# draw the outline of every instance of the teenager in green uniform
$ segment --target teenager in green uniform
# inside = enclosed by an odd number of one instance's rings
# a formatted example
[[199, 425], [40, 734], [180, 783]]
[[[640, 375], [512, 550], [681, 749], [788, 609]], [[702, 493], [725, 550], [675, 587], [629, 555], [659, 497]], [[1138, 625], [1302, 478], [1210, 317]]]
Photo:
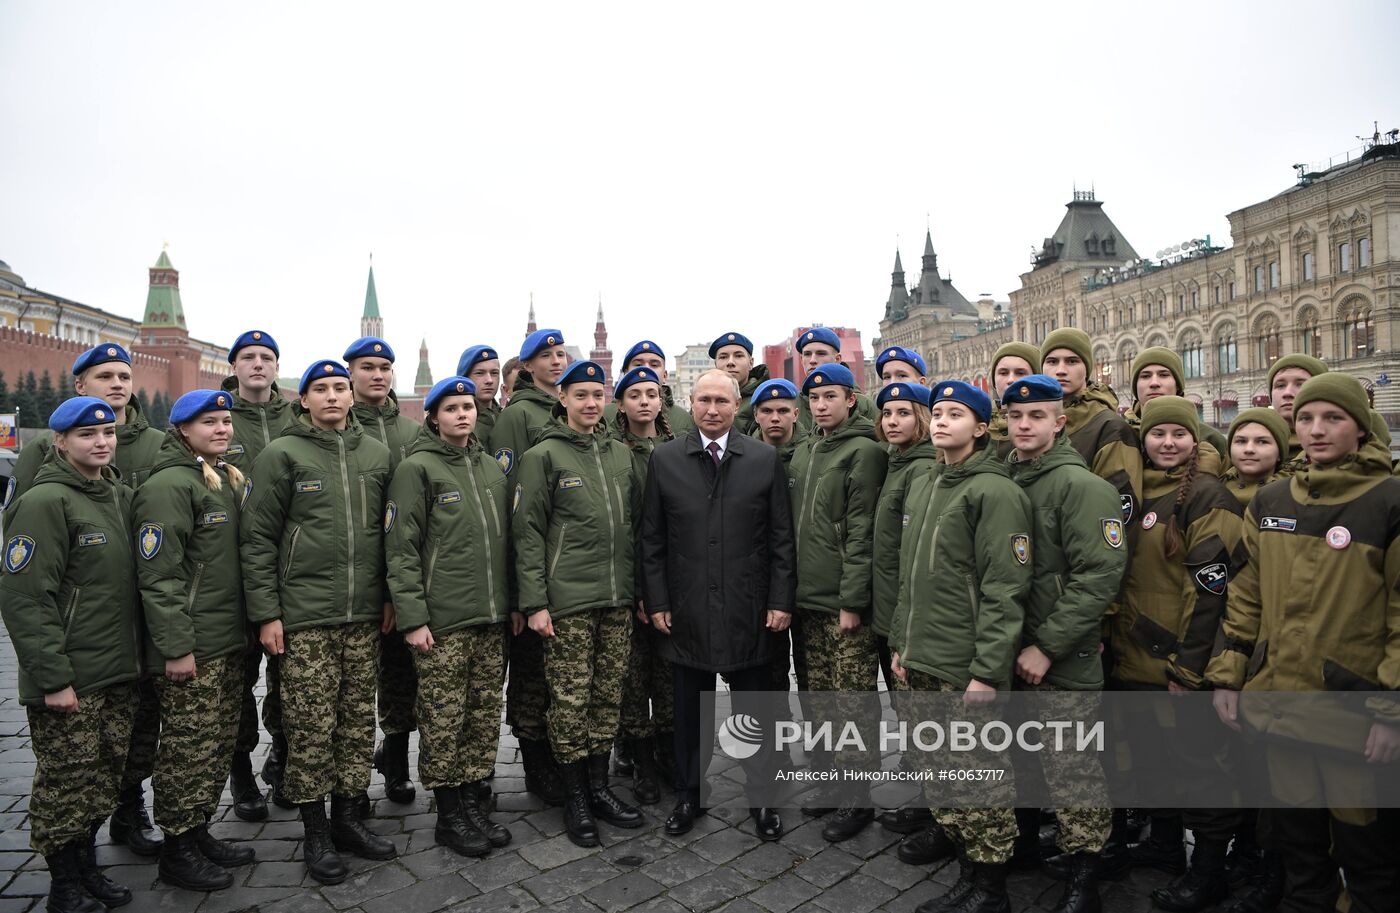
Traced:
[[27, 717], [35, 768], [29, 803], [30, 845], [45, 858], [51, 882], [47, 908], [52, 913], [96, 913], [131, 902], [131, 891], [101, 875], [96, 866], [93, 837], [117, 802], [137, 699], [134, 684], [140, 675], [140, 625], [128, 524], [131, 490], [117, 483], [109, 468], [117, 446], [116, 411], [102, 399], [82, 395], [65, 401], [50, 416], [53, 458], [44, 462], [31, 486], [6, 509], [0, 609], [18, 661], [18, 692]]
[[1001, 345], [994, 354], [990, 370], [992, 381], [993, 414], [989, 426], [989, 435], [1003, 458], [1009, 456], [1012, 449], [1006, 430], [1006, 422], [1001, 405], [1001, 398], [1012, 382], [1039, 372], [1040, 368], [1040, 350], [1028, 343], [1014, 341]]
[[[1293, 477], [1264, 486], [1245, 511], [1243, 529], [1244, 560], [1230, 586], [1228, 609], [1222, 632], [1225, 650], [1212, 659], [1205, 677], [1216, 686], [1214, 701], [1221, 720], [1238, 729], [1241, 715], [1266, 738], [1268, 774], [1276, 789], [1285, 784], [1296, 807], [1277, 807], [1269, 812], [1268, 845], [1281, 854], [1286, 883], [1282, 892], [1290, 910], [1334, 910], [1340, 894], [1339, 865], [1352, 911], [1392, 910], [1400, 889], [1393, 811], [1364, 807], [1336, 808], [1326, 800], [1337, 786], [1350, 795], [1365, 794], [1400, 757], [1400, 712], [1392, 695], [1400, 686], [1400, 482], [1391, 477], [1388, 454], [1372, 444], [1367, 399], [1359, 381], [1333, 372], [1307, 380], [1290, 404], [1307, 462]], [[1342, 690], [1376, 692], [1362, 708], [1336, 710], [1322, 726], [1305, 714], [1261, 713], [1240, 699], [1239, 689], [1249, 692]], [[1333, 760], [1340, 751], [1367, 762], [1369, 778], [1358, 765]], [[1301, 795], [1300, 784], [1314, 791]]]
[[1302, 446], [1294, 429], [1294, 401], [1304, 383], [1311, 378], [1328, 372], [1327, 366], [1317, 358], [1300, 353], [1293, 353], [1283, 356], [1270, 365], [1267, 376], [1267, 384], [1273, 409], [1288, 425], [1290, 432], [1288, 452], [1283, 456], [1285, 464], [1290, 471], [1302, 468], [1306, 461]]
[[[1023, 602], [1030, 583], [1032, 505], [1014, 482], [986, 434], [993, 407], [986, 393], [962, 381], [941, 381], [934, 384], [931, 409], [932, 439], [941, 456], [938, 470], [912, 479], [905, 495], [900, 590], [890, 630], [891, 666], [902, 688], [915, 692], [962, 693], [967, 715], [972, 716], [999, 692], [1010, 688], [1024, 614]], [[917, 908], [919, 913], [948, 909], [980, 913], [1009, 911], [1005, 881], [1017, 830], [1009, 782], [988, 787], [988, 808], [932, 809], [934, 818], [954, 844], [960, 860], [960, 877], [947, 893]], [[933, 803], [937, 794], [930, 788], [925, 795]], [[993, 759], [1004, 769], [1008, 761], [1002, 757]]]
[[501, 386], [502, 375], [500, 357], [493, 347], [482, 345], [475, 345], [465, 349], [458, 361], [457, 375], [471, 380], [475, 386], [477, 403], [476, 422], [473, 435], [481, 447], [489, 454], [493, 454], [491, 443], [492, 432], [502, 410], [496, 399]]
[[398, 627], [410, 649], [418, 672], [419, 776], [437, 800], [436, 842], [462, 855], [478, 856], [511, 841], [509, 830], [490, 821], [486, 811], [500, 728], [505, 637], [508, 620], [508, 495], [504, 472], [474, 436], [479, 401], [474, 383], [462, 375], [438, 381], [424, 399], [427, 422], [391, 480], [384, 520], [388, 581]]
[[709, 357], [714, 360], [715, 367], [732, 377], [740, 388], [740, 404], [734, 427], [742, 434], [753, 434], [756, 427], [753, 411], [753, 399], [758, 386], [769, 380], [769, 371], [765, 364], [755, 365], [753, 355], [753, 343], [741, 333], [731, 331], [722, 334], [711, 343], [708, 350]]
[[[797, 564], [797, 614], [801, 620], [794, 647], [806, 663], [808, 687], [813, 691], [866, 692], [875, 690], [876, 651], [871, 623], [872, 603], [873, 531], [877, 504], [887, 468], [887, 451], [876, 442], [873, 423], [857, 413], [855, 379], [847, 367], [828, 363], [809, 374], [802, 387], [816, 429], [808, 444], [798, 449], [790, 465], [796, 497], [794, 530]], [[831, 843], [855, 837], [873, 818], [868, 795], [855, 788], [840, 791], [839, 806], [833, 809], [835, 794], [824, 790], [802, 811], [814, 817], [837, 811], [823, 828], [822, 836]], [[842, 749], [834, 759], [843, 767], [870, 764], [869, 753]]]
[[[1149, 347], [1138, 354], [1132, 363], [1130, 373], [1134, 396], [1134, 404], [1122, 417], [1135, 430], [1140, 427], [1142, 407], [1146, 402], [1161, 396], [1184, 396], [1184, 365], [1179, 354], [1165, 347]], [[1229, 448], [1226, 437], [1209, 425], [1199, 424], [1202, 437], [1201, 470], [1219, 475], [1229, 467]], [[1212, 463], [1211, 459], [1218, 460], [1218, 466]]]
[[581, 847], [600, 843], [595, 817], [620, 827], [640, 827], [644, 820], [638, 810], [622, 802], [608, 787], [608, 757], [617, 731], [635, 599], [633, 519], [640, 495], [630, 453], [622, 443], [595, 432], [602, 417], [605, 393], [603, 368], [592, 361], [575, 362], [560, 378], [561, 415], [522, 458], [516, 473], [512, 530], [516, 559], [519, 608], [528, 615], [529, 627], [544, 640], [544, 674], [549, 687], [548, 732], [553, 754], [564, 774], [568, 795], [563, 818], [569, 839]]
[[[408, 762], [409, 735], [417, 728], [414, 707], [417, 685], [413, 661], [400, 633], [393, 628], [392, 617], [385, 621], [381, 636], [377, 689], [377, 717], [385, 740], [374, 753], [374, 766], [384, 777], [386, 798], [401, 805], [411, 802], [415, 795]], [[422, 427], [418, 423], [400, 414], [396, 395], [393, 390], [395, 354], [387, 342], [377, 337], [363, 337], [350, 344], [342, 355], [349, 370], [354, 398], [353, 413], [364, 432], [388, 447], [391, 472], [406, 454]], [[368, 797], [361, 799], [361, 816], [368, 815]]]
[[[797, 344], [798, 351], [805, 376], [809, 376], [819, 368], [828, 365], [841, 365], [839, 336], [827, 327], [812, 327], [801, 336]], [[869, 421], [873, 424], [879, 415], [870, 397], [853, 387], [856, 403], [851, 412]], [[801, 410], [799, 422], [810, 430], [814, 425], [809, 400], [805, 397], [799, 401]]]
[[[1232, 557], [1240, 540], [1239, 504], [1218, 479], [1200, 470], [1199, 431], [1194, 404], [1178, 396], [1163, 396], [1150, 400], [1143, 409], [1141, 431], [1144, 460], [1142, 513], [1120, 610], [1110, 618], [1108, 647], [1114, 654], [1113, 682], [1118, 690], [1200, 691], [1225, 609]], [[1130, 862], [1179, 874], [1173, 882], [1153, 892], [1154, 904], [1168, 910], [1198, 910], [1226, 896], [1225, 856], [1242, 817], [1236, 810], [1192, 809], [1154, 811], [1149, 840], [1130, 850]], [[1189, 775], [1209, 770], [1212, 760], [1196, 741], [1185, 738], [1192, 722], [1183, 718], [1183, 725], [1165, 730], [1163, 747], [1178, 769]], [[1189, 870], [1185, 870], [1183, 826], [1194, 831], [1195, 843]]]
[[[681, 435], [695, 426], [687, 409], [676, 404], [673, 392], [667, 382], [668, 376], [664, 351], [653, 340], [642, 340], [633, 345], [623, 356], [621, 371], [623, 375], [637, 367], [647, 367], [659, 378], [663, 413], [673, 435]], [[615, 400], [605, 408], [604, 420], [606, 427], [613, 428], [620, 404]]]
[[[756, 425], [753, 436], [777, 448], [788, 476], [790, 494], [794, 492], [790, 469], [793, 456], [807, 441], [808, 433], [798, 424], [800, 395], [795, 385], [783, 378], [764, 381], [755, 388], [751, 400], [751, 413]], [[792, 675], [796, 673], [799, 691], [807, 691], [807, 672], [804, 661], [792, 649], [792, 639], [796, 619], [788, 629], [769, 633], [773, 643], [770, 649], [770, 688], [777, 691], [789, 691], [792, 686]], [[779, 764], [785, 755], [779, 754]]]
[[1231, 466], [1222, 476], [1222, 481], [1242, 507], [1246, 507], [1262, 487], [1288, 474], [1285, 469], [1291, 431], [1288, 425], [1271, 407], [1254, 407], [1240, 412], [1230, 426], [1227, 437], [1230, 449]]
[[[342, 882], [349, 873], [337, 849], [375, 860], [395, 856], [394, 844], [366, 830], [358, 818], [358, 800], [368, 786], [374, 746], [374, 692], [380, 630], [394, 619], [384, 589], [383, 521], [390, 462], [387, 448], [365, 432], [353, 415], [349, 371], [338, 361], [324, 360], [309, 365], [299, 384], [300, 406], [298, 419], [258, 457], [240, 524], [240, 547], [248, 618], [260, 626], [260, 641], [267, 653], [281, 657], [285, 730], [290, 750], [282, 786], [286, 798], [299, 806], [304, 828], [303, 858], [313, 879], [326, 885]], [[331, 823], [326, 820], [325, 795], [331, 795]]]
[[160, 697], [161, 736], [153, 780], [156, 820], [166, 836], [158, 865], [161, 880], [190, 890], [211, 891], [231, 887], [234, 876], [224, 868], [254, 862], [254, 851], [211, 836], [207, 824], [217, 812], [242, 709], [243, 662], [248, 639], [238, 548], [239, 508], [246, 482], [240, 470], [221, 459], [233, 437], [233, 394], [220, 390], [195, 390], [178, 397], [170, 412], [171, 424], [151, 475], [135, 496], [131, 527], [137, 547], [137, 573], [147, 632], [145, 660]]
[[[221, 389], [232, 396], [233, 439], [222, 459], [239, 469], [247, 478], [259, 453], [293, 421], [291, 401], [282, 396], [277, 386], [280, 351], [274, 338], [262, 330], [249, 330], [240, 335], [231, 346], [228, 359], [234, 373], [223, 381]], [[252, 775], [251, 754], [258, 744], [258, 710], [253, 692], [258, 680], [264, 654], [254, 631], [245, 654], [240, 717], [230, 776], [230, 787], [236, 816], [245, 821], [263, 820], [267, 815], [266, 800]], [[262, 720], [272, 740], [261, 774], [270, 787], [273, 800], [283, 807], [291, 807], [277, 790], [286, 757], [286, 739], [282, 731], [279, 676], [275, 660], [269, 657]]]

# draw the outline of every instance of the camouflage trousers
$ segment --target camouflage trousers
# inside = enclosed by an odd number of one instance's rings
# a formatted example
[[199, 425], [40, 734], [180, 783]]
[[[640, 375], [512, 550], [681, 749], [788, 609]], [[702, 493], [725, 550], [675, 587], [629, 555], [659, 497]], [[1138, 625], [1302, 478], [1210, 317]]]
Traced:
[[[1036, 754], [1054, 806], [1057, 823], [1057, 846], [1063, 853], [1100, 852], [1105, 847], [1111, 827], [1112, 810], [1107, 791], [1107, 780], [1100, 765], [1090, 754], [1072, 751], [1056, 752], [1048, 745]], [[1031, 686], [1018, 679], [1014, 685], [1015, 690], [1037, 691], [1037, 709], [1045, 719], [1071, 720], [1082, 714], [1084, 693], [1070, 691], [1048, 684]]]
[[[940, 808], [940, 787], [933, 782], [925, 784], [925, 796], [935, 819], [961, 847], [969, 861], [987, 864], [1007, 862], [1010, 858], [1018, 831], [1014, 810], [1014, 784], [1008, 752], [969, 751], [965, 752], [946, 752], [945, 769], [956, 771], [992, 768], [1006, 771], [1004, 779], [978, 784], [979, 803], [976, 807]], [[964, 690], [935, 676], [909, 668], [903, 687], [913, 692], [928, 691], [950, 694]], [[958, 718], [972, 722], [979, 730], [998, 713], [991, 708], [965, 706], [957, 714]], [[911, 709], [918, 707], [917, 702], [910, 701]]]
[[418, 681], [415, 660], [402, 632], [395, 631], [381, 635], [378, 675], [377, 710], [379, 726], [386, 735], [411, 732], [418, 728], [415, 713], [415, 704]]
[[504, 624], [489, 624], [463, 629], [435, 637], [435, 644], [429, 653], [412, 652], [417, 678], [416, 712], [419, 735], [418, 774], [425, 789], [457, 786], [487, 778], [494, 768], [501, 726]]
[[281, 703], [279, 657], [267, 657], [255, 636], [242, 657], [243, 671], [240, 695], [240, 713], [235, 748], [236, 752], [252, 752], [259, 744], [259, 718], [258, 707], [254, 691], [262, 670], [262, 664], [266, 659], [266, 685], [261, 714], [263, 728], [272, 736], [282, 733], [282, 708]]
[[546, 719], [550, 703], [550, 694], [544, 671], [544, 642], [538, 634], [526, 628], [520, 634], [508, 637], [509, 668], [506, 695], [506, 720], [518, 740], [543, 741], [548, 737]]
[[130, 740], [121, 785], [123, 791], [138, 788], [153, 774], [156, 758], [160, 733], [160, 701], [153, 677], [146, 677], [136, 683], [137, 704], [132, 724]]
[[658, 639], [664, 636], [649, 624], [640, 621], [633, 615], [631, 623], [631, 646], [623, 688], [618, 737], [629, 739], [656, 737], [659, 733], [669, 738], [675, 726], [674, 696], [671, 665], [661, 654]]
[[216, 812], [228, 772], [242, 703], [243, 659], [242, 651], [198, 663], [196, 678], [174, 683], [162, 676], [155, 681], [159, 693], [162, 730], [153, 780], [155, 821], [167, 835], [179, 835], [207, 822]]
[[41, 854], [50, 855], [69, 842], [89, 839], [90, 826], [103, 820], [115, 809], [130, 742], [136, 699], [134, 682], [112, 685], [80, 697], [78, 712], [70, 714], [53, 711], [41, 706], [26, 707], [32, 749], [36, 762], [29, 806], [31, 847]]
[[562, 764], [609, 752], [618, 729], [623, 680], [630, 650], [630, 612], [625, 608], [603, 608], [584, 611], [553, 621], [555, 635], [544, 639], [544, 668], [551, 702], [547, 713], [548, 733], [555, 760]]
[[[800, 645], [804, 663], [800, 668], [807, 681], [807, 689], [814, 692], [846, 692], [850, 697], [837, 699], [834, 708], [841, 720], [815, 720], [819, 723], [831, 722], [838, 733], [843, 720], [860, 720], [864, 717], [865, 695], [875, 690], [877, 664], [873, 628], [864, 624], [852, 632], [842, 633], [838, 615], [798, 608], [796, 615], [801, 619], [793, 641]], [[837, 750], [835, 757], [840, 767], [873, 770], [879, 767], [878, 752], [848, 747]], [[873, 733], [865, 737], [866, 746], [877, 744]]]
[[375, 693], [379, 627], [378, 622], [360, 622], [287, 632], [281, 662], [284, 726], [289, 747], [282, 791], [288, 800], [298, 804], [320, 800], [329, 793], [342, 797], [357, 796], [369, 786], [375, 736]]

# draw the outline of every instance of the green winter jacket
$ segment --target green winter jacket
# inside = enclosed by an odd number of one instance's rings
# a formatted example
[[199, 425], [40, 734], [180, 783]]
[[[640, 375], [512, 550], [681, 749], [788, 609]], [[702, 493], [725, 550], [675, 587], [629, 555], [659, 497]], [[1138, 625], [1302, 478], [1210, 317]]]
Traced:
[[639, 511], [641, 486], [637, 484], [631, 453], [624, 444], [600, 434], [579, 434], [561, 421], [552, 422], [516, 467], [512, 528], [519, 609], [529, 615], [546, 608], [555, 619], [593, 608], [633, 606], [635, 590], [633, 518]]
[[264, 403], [253, 402], [238, 396], [238, 378], [230, 375], [222, 382], [221, 389], [233, 395], [232, 417], [234, 426], [234, 438], [224, 456], [225, 460], [240, 469], [246, 477], [251, 478], [251, 468], [263, 449], [282, 433], [294, 419], [292, 401], [283, 397], [275, 382], [272, 386], [272, 398]]
[[287, 631], [381, 619], [385, 600], [383, 533], [390, 459], [387, 447], [365, 433], [352, 413], [343, 432], [318, 430], [304, 414], [264, 450], [254, 465], [254, 480], [244, 503], [239, 536], [248, 618], [258, 624], [280, 619]]
[[898, 598], [905, 493], [912, 479], [937, 470], [937, 452], [930, 441], [924, 440], [903, 451], [890, 447], [888, 470], [878, 499], [873, 532], [873, 601], [872, 624], [876, 635], [888, 638], [890, 625]]
[[[164, 433], [151, 427], [134, 399], [126, 406], [126, 422], [116, 427], [117, 445], [113, 463], [120, 481], [132, 489], [139, 486], [148, 475], [164, 438]], [[12, 500], [29, 488], [36, 480], [41, 466], [47, 462], [53, 449], [51, 436], [45, 435], [37, 438], [23, 448], [13, 470]]]
[[493, 398], [484, 408], [480, 399], [476, 400], [477, 408], [477, 419], [473, 434], [483, 450], [489, 454], [493, 454], [492, 443], [492, 437], [495, 426], [502, 412], [501, 406]]
[[1064, 410], [1068, 420], [1064, 433], [1092, 471], [1112, 484], [1119, 493], [1122, 521], [1127, 525], [1140, 515], [1142, 496], [1142, 460], [1137, 434], [1118, 413], [1118, 402], [1113, 390], [1102, 383], [1092, 382], [1084, 391], [1064, 399]]
[[376, 406], [361, 402], [353, 403], [352, 412], [363, 428], [364, 432], [387, 447], [390, 455], [390, 470], [394, 469], [405, 456], [417, 438], [421, 424], [401, 415], [396, 394], [391, 390], [384, 405]]
[[[662, 410], [671, 434], [670, 439], [681, 436], [695, 426], [689, 411], [676, 404], [673, 391], [669, 385], [661, 385], [662, 397]], [[617, 401], [612, 401], [605, 406], [602, 425], [610, 435], [616, 437], [616, 418], [619, 411]]]
[[796, 606], [835, 615], [841, 610], [859, 613], [864, 623], [871, 621], [874, 523], [877, 503], [887, 470], [887, 449], [875, 441], [873, 423], [856, 414], [828, 434], [814, 434], [795, 453], [788, 469], [794, 484], [794, 532], [797, 561]]
[[741, 385], [739, 409], [733, 428], [741, 433], [756, 436], [758, 425], [753, 413], [752, 397], [758, 386], [770, 377], [767, 365], [759, 364], [752, 368], [746, 381]]
[[[873, 400], [867, 395], [857, 390], [855, 394], [856, 398], [856, 404], [853, 411], [854, 416], [867, 420], [873, 425], [879, 421], [880, 413], [875, 407]], [[809, 401], [806, 395], [801, 395], [799, 399], [799, 413], [798, 424], [809, 432], [816, 433], [816, 426], [810, 411]]]
[[12, 503], [5, 516], [4, 554], [0, 558], [0, 611], [18, 659], [18, 690], [22, 705], [43, 705], [45, 695], [72, 686], [80, 697], [111, 685], [136, 680], [141, 674], [140, 644], [142, 639], [128, 523], [131, 490], [117, 483], [112, 473], [97, 481], [84, 479], [67, 461], [57, 457], [43, 465], [29, 490]]
[[243, 571], [239, 558], [239, 503], [243, 490], [234, 491], [223, 469], [217, 470], [223, 486], [217, 491], [210, 490], [194, 457], [170, 432], [166, 436], [148, 481], [136, 492], [130, 526], [136, 546], [136, 569], [147, 632], [145, 659], [147, 671], [163, 674], [165, 661], [194, 653], [196, 664], [246, 649], [247, 627], [242, 587]]
[[1111, 484], [1092, 473], [1062, 433], [1048, 452], [1028, 462], [1019, 462], [1013, 453], [1008, 469], [1031, 503], [1033, 520], [1032, 585], [1028, 595], [1021, 647], [1036, 645], [1052, 662], [1044, 681], [1059, 687], [1074, 690], [1100, 690], [1104, 683], [1099, 648], [1104, 618], [1121, 585], [1127, 564], [1126, 530], [1122, 520], [1118, 494]]
[[406, 632], [427, 624], [435, 636], [471, 626], [503, 622], [508, 618], [508, 495], [505, 474], [474, 438], [465, 449], [453, 446], [425, 426], [392, 477], [385, 514], [385, 547], [389, 594], [395, 606], [397, 629]]
[[[624, 444], [630, 453], [637, 486], [644, 490], [651, 454], [658, 445], [675, 439], [675, 433], [646, 438], [624, 431], [616, 424], [609, 424], [608, 429], [612, 438]], [[640, 521], [639, 515], [633, 515], [634, 524]]]
[[552, 410], [559, 401], [554, 395], [536, 385], [532, 377], [522, 370], [517, 376], [509, 401], [496, 422], [492, 432], [492, 454], [509, 479], [514, 480], [514, 473], [521, 456], [537, 443], [544, 431], [554, 423]]
[[1024, 616], [1023, 602], [1031, 584], [1032, 508], [990, 443], [963, 463], [913, 478], [905, 496], [906, 523], [901, 548], [903, 555], [899, 598], [891, 625], [890, 646], [903, 665], [930, 674], [963, 689], [973, 678], [1002, 690], [1009, 686]]

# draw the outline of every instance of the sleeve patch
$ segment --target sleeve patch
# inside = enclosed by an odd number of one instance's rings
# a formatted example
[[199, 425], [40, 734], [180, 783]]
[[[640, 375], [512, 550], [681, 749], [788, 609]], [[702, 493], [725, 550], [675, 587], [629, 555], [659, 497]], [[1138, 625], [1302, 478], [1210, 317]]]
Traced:
[[163, 542], [163, 529], [160, 524], [148, 523], [142, 526], [138, 534], [138, 550], [142, 558], [149, 561], [155, 557], [159, 552]]
[[1030, 537], [1026, 534], [1016, 534], [1011, 537], [1012, 552], [1017, 561], [1022, 565], [1026, 565], [1030, 559]]
[[10, 477], [7, 481], [3, 497], [0, 497], [0, 510], [6, 509], [13, 498], [17, 483], [15, 477]]
[[322, 490], [322, 484], [321, 480], [311, 480], [305, 481], [297, 482], [295, 488], [296, 492], [318, 492]]
[[1196, 571], [1194, 577], [1199, 587], [1207, 592], [1218, 596], [1225, 593], [1228, 583], [1228, 572], [1226, 566], [1223, 562], [1217, 562], [1203, 567]]
[[383, 523], [383, 529], [386, 534], [392, 530], [397, 516], [397, 504], [392, 500], [387, 501]]
[[1106, 518], [1101, 520], [1101, 526], [1103, 538], [1108, 545], [1115, 549], [1121, 548], [1123, 541], [1123, 520]]
[[1120, 500], [1122, 515], [1122, 520], [1125, 524], [1131, 521], [1134, 514], [1135, 508], [1134, 498], [1132, 494], [1120, 494]]
[[518, 509], [522, 496], [522, 486], [517, 484], [514, 491], [512, 507], [512, 514], [514, 514]]
[[4, 566], [7, 573], [16, 574], [24, 570], [32, 558], [36, 548], [35, 541], [30, 536], [18, 535], [11, 538], [5, 546], [4, 559]]
[[246, 503], [253, 490], [253, 481], [251, 478], [247, 478], [244, 485], [240, 506], [241, 507]]
[[514, 465], [514, 454], [512, 450], [508, 448], [501, 448], [494, 453], [494, 457], [504, 473], [509, 475]]

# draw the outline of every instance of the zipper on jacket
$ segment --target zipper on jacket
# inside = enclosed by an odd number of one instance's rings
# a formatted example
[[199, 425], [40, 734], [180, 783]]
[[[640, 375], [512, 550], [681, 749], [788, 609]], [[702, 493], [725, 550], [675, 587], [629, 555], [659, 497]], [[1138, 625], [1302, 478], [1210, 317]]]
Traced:
[[262, 405], [257, 409], [260, 419], [264, 440], [264, 448], [270, 443], [270, 430], [267, 423], [266, 410], [266, 406]]
[[355, 583], [355, 546], [356, 530], [353, 514], [353, 503], [347, 461], [347, 454], [342, 432], [334, 432], [339, 454], [347, 523], [347, 578], [348, 582], [346, 623], [353, 620]]
[[[909, 596], [909, 609], [904, 640], [905, 650], [905, 655], [908, 655], [912, 631], [913, 618], [916, 610], [915, 593], [915, 584], [918, 578], [916, 554], [911, 565]], [[928, 557], [929, 574], [932, 575], [933, 559], [936, 552], [936, 545], [941, 524], [941, 516], [935, 520]], [[935, 481], [929, 498], [928, 507], [925, 512], [925, 518], [930, 513], [939, 488], [941, 484], [941, 477]]]
[[800, 532], [810, 520], [814, 509], [815, 496], [813, 492], [810, 496], [813, 478], [816, 474], [815, 470], [816, 456], [816, 445], [810, 447], [811, 459], [808, 472], [804, 481], [802, 496], [802, 508], [799, 512], [798, 522], [794, 527], [794, 541], [795, 551], [799, 544]]
[[980, 602], [973, 578], [968, 574], [965, 579], [970, 600], [970, 607], [974, 617], [974, 622], [979, 610]]
[[492, 566], [492, 537], [488, 525], [480, 491], [477, 485], [472, 460], [468, 457], [466, 464], [470, 488], [473, 494], [483, 533], [483, 542], [486, 552], [486, 558], [485, 562], [488, 592], [488, 601], [492, 622], [497, 621], [497, 610], [494, 587], [494, 574]]
[[1063, 596], [1064, 592], [1064, 587], [1061, 574], [1056, 574], [1054, 577], [1058, 595]]
[[286, 580], [289, 578], [299, 537], [301, 526], [297, 525], [293, 529], [286, 560], [282, 571], [281, 582], [285, 584]]
[[498, 510], [493, 499], [488, 497], [486, 500], [490, 508], [497, 536], [503, 536], [504, 533]]
[[369, 515], [367, 497], [365, 475], [359, 474], [359, 484], [362, 508], [362, 515], [366, 524], [368, 525], [370, 517]]
[[619, 604], [618, 586], [616, 572], [616, 547], [617, 527], [614, 515], [612, 499], [609, 493], [608, 480], [598, 444], [597, 437], [593, 436], [591, 440], [591, 444], [598, 470], [607, 509], [609, 532], [608, 538], [609, 544], [609, 570], [611, 590], [611, 605], [615, 606]]
[[65, 639], [71, 628], [72, 622], [75, 616], [77, 606], [82, 587], [75, 587], [70, 595], [67, 608], [66, 615], [63, 622], [64, 627]]
[[189, 596], [187, 602], [187, 614], [192, 614], [194, 609], [197, 594], [205, 567], [205, 563], [201, 561], [196, 563], [194, 575], [191, 582]]
[[440, 547], [440, 540], [434, 540], [432, 548], [430, 552], [425, 574], [424, 593], [425, 597], [430, 596], [432, 581]]
[[549, 576], [553, 577], [558, 562], [561, 556], [565, 539], [568, 523], [566, 522], [561, 524], [559, 538], [556, 543], [555, 551], [549, 566]]

